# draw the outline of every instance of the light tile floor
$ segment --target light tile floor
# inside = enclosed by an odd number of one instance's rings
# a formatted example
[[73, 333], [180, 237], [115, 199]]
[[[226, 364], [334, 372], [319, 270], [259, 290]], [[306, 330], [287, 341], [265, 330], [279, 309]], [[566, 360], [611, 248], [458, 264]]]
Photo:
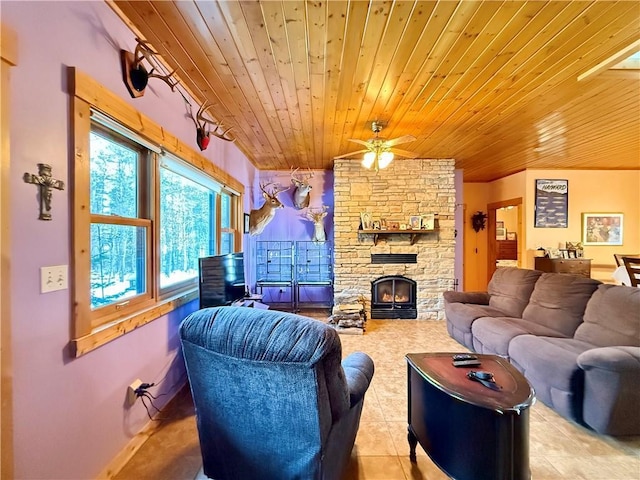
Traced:
[[[407, 417], [406, 354], [433, 351], [459, 352], [467, 350], [447, 335], [445, 322], [404, 320], [368, 320], [365, 335], [341, 335], [344, 355], [357, 351], [364, 351], [373, 358], [376, 371], [370, 388], [367, 393], [359, 431], [352, 455], [352, 460], [344, 480], [443, 480], [448, 478], [429, 459], [422, 449], [418, 446], [417, 463], [410, 463], [408, 456], [409, 450], [406, 437]], [[553, 410], [538, 402], [531, 408], [530, 423], [530, 462], [533, 480], [579, 479], [600, 480], [640, 480], [640, 437], [615, 438], [598, 435], [557, 415]], [[168, 423], [153, 436], [115, 478], [119, 480], [180, 480], [204, 480], [199, 454], [197, 436], [191, 401], [187, 393], [179, 402], [177, 419]]]

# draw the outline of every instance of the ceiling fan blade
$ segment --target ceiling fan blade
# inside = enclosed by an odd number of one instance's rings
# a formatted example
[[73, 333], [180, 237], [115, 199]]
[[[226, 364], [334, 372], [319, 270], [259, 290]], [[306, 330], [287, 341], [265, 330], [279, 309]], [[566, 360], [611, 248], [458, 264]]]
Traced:
[[357, 139], [348, 139], [348, 141], [349, 141], [363, 145], [369, 147], [371, 146], [371, 143], [369, 141], [365, 141]]
[[399, 137], [385, 141], [385, 145], [386, 145], [390, 147], [398, 144], [411, 142], [416, 140], [416, 137], [415, 137], [411, 135], [406, 135]]
[[404, 150], [395, 148], [391, 148], [390, 151], [397, 155], [404, 157], [411, 158], [417, 158], [418, 154], [417, 153]]
[[368, 150], [361, 150], [352, 152], [337, 156], [333, 157], [334, 159], [338, 159], [352, 157], [356, 155], [368, 152], [370, 150], [366, 149]]

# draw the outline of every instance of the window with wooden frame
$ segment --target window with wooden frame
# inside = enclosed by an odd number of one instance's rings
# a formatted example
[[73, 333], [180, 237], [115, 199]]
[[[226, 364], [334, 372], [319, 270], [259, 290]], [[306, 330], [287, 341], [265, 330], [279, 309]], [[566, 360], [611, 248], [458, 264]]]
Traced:
[[73, 179], [73, 326], [72, 351], [78, 357], [197, 298], [198, 274], [198, 259], [205, 256], [242, 250], [242, 233], [239, 229], [243, 187], [240, 183], [92, 80], [74, 69], [69, 69], [72, 77], [74, 146]]

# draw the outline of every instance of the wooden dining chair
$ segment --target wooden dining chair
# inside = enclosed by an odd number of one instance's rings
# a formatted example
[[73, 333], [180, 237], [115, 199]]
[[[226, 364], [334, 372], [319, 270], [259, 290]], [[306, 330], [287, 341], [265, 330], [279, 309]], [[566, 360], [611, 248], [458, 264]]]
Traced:
[[640, 257], [640, 253], [634, 253], [630, 254], [614, 254], [615, 262], [616, 260], [616, 265], [617, 267], [624, 266], [624, 262], [622, 260], [623, 257]]
[[640, 257], [628, 257], [626, 256], [621, 258], [629, 276], [631, 286], [636, 287], [640, 286]]

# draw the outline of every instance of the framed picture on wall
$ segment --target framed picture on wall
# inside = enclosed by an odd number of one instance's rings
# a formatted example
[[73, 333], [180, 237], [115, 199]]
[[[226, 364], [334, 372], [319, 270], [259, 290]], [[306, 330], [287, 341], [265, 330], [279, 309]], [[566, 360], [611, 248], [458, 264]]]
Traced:
[[568, 180], [558, 179], [536, 179], [535, 191], [534, 222], [534, 227], [539, 228], [568, 228]]
[[586, 246], [590, 245], [594, 246], [611, 245], [623, 245], [623, 213], [582, 213], [582, 244]]

